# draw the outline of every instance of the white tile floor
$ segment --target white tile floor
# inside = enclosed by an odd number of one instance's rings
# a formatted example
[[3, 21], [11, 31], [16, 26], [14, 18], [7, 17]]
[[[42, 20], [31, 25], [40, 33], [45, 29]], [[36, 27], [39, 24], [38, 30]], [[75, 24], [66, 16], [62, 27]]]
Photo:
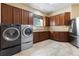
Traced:
[[79, 48], [78, 48], [74, 46], [69, 43], [65, 42], [59, 42], [51, 40], [48, 40], [44, 41], [34, 44], [32, 48], [22, 51], [21, 52], [14, 55], [15, 56], [79, 56]]

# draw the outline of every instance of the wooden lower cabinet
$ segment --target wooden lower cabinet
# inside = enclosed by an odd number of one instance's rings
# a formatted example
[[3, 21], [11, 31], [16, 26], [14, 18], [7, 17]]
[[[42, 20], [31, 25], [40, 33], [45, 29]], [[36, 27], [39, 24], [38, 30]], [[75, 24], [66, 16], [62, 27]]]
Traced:
[[45, 32], [33, 32], [33, 42], [36, 43], [42, 41], [49, 39], [49, 32], [47, 31], [43, 31]]
[[35, 43], [40, 42], [45, 40], [50, 39], [62, 42], [65, 42], [69, 41], [69, 32], [51, 32], [46, 31], [42, 32], [33, 32], [33, 42]]
[[50, 32], [50, 39], [53, 39], [53, 32]]
[[69, 41], [69, 33], [67, 32], [50, 32], [50, 38], [53, 40], [62, 41], [60, 42], [65, 42]]
[[37, 32], [33, 32], [33, 43], [35, 43], [39, 42], [39, 33]]
[[63, 42], [68, 41], [69, 41], [69, 32], [60, 32], [59, 35], [60, 41], [65, 41]]
[[41, 41], [49, 39], [49, 32], [39, 32], [39, 37], [40, 39], [39, 40]]

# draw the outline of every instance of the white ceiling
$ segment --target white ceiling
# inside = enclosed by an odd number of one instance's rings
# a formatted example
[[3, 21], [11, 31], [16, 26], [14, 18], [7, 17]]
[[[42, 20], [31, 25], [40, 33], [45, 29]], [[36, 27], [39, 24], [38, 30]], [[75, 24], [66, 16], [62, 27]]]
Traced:
[[55, 11], [60, 9], [65, 8], [71, 5], [70, 3], [27, 3], [24, 5], [27, 5], [32, 8], [36, 9], [42, 12], [47, 14]]

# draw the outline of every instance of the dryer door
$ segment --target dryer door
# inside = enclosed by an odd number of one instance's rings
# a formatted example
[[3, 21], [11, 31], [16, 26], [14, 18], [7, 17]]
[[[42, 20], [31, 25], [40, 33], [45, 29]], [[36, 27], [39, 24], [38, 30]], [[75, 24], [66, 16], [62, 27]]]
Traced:
[[17, 28], [11, 27], [6, 29], [3, 31], [3, 38], [8, 41], [14, 41], [18, 39], [20, 35], [20, 32]]
[[32, 28], [24, 28], [23, 31], [23, 35], [27, 37], [31, 36], [32, 34]]

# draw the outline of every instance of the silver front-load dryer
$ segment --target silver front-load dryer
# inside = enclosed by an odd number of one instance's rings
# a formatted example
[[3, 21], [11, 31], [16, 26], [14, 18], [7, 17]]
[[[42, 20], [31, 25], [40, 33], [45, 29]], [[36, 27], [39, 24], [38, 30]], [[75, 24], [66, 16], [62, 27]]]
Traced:
[[21, 25], [21, 50], [24, 50], [29, 48], [32, 47], [33, 43], [33, 30], [31, 25]]

